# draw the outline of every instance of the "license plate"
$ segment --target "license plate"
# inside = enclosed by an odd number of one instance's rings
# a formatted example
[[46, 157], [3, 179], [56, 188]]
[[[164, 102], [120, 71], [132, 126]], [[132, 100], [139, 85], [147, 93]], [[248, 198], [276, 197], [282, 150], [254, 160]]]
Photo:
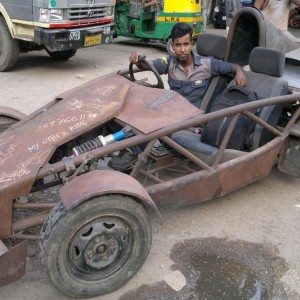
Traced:
[[101, 43], [101, 34], [97, 34], [95, 35], [87, 36], [85, 37], [84, 46], [85, 47], [93, 46]]
[[226, 16], [224, 16], [223, 15], [222, 20], [226, 20]]

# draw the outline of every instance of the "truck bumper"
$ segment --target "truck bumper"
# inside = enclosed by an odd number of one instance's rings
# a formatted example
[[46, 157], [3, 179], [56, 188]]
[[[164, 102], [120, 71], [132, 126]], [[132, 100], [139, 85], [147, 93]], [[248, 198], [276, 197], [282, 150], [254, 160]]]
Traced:
[[110, 23], [105, 25], [88, 27], [83, 28], [61, 29], [55, 29], [35, 28], [35, 42], [36, 44], [45, 46], [49, 51], [60, 51], [74, 49], [78, 49], [90, 46], [107, 43], [111, 43], [113, 38], [114, 30], [114, 24]]

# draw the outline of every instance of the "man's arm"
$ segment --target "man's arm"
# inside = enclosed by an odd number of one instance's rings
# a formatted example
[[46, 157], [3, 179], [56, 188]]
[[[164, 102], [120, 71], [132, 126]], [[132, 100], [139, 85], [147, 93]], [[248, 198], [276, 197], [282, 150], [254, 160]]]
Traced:
[[[169, 58], [167, 57], [162, 57], [151, 61], [151, 62], [156, 69], [160, 75], [165, 74], [167, 74], [168, 68]], [[129, 58], [129, 62], [135, 64], [141, 70], [145, 70], [143, 71], [149, 70], [149, 67], [142, 61], [139, 59], [142, 57], [140, 53], [137, 52], [133, 52], [130, 56]]]
[[289, 0], [290, 4], [294, 4], [298, 6], [300, 5], [300, 0], [290, 0], [290, 2]]
[[142, 0], [142, 4], [144, 9], [150, 7], [151, 6], [155, 6], [157, 4], [157, 0], [152, 0], [148, 2], [145, 2], [145, 0]]
[[242, 68], [242, 67], [236, 64], [225, 62], [224, 61], [213, 58], [211, 60], [211, 69], [212, 75], [217, 75], [215, 76], [224, 75], [226, 76], [231, 74], [235, 75], [235, 81], [237, 85], [241, 86], [245, 86], [247, 83], [246, 77]]
[[149, 70], [149, 68], [146, 64], [141, 61], [140, 60], [141, 54], [137, 52], [133, 52], [133, 54], [132, 52], [129, 58], [129, 62], [135, 64], [136, 64], [137, 67], [142, 70]]
[[254, 8], [255, 7], [260, 10], [264, 9], [268, 5], [270, 0], [256, 0], [254, 4]]
[[234, 78], [237, 85], [241, 86], [245, 86], [247, 84], [247, 80], [243, 70], [242, 67], [236, 64], [231, 64], [232, 66], [232, 73], [235, 74], [235, 78]]

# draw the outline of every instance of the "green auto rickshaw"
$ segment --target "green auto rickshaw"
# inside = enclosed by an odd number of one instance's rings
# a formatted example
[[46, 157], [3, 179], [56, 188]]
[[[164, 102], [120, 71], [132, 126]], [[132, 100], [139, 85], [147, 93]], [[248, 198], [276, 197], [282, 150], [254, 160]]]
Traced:
[[205, 23], [203, 9], [203, 0], [182, 0], [180, 1], [168, 0], [116, 0], [115, 13], [116, 36], [123, 36], [135, 38], [147, 41], [159, 41], [168, 43], [168, 52], [170, 49], [170, 35], [172, 27], [178, 22], [184, 22], [190, 24], [193, 29], [193, 38], [196, 39], [199, 34], [204, 31]]

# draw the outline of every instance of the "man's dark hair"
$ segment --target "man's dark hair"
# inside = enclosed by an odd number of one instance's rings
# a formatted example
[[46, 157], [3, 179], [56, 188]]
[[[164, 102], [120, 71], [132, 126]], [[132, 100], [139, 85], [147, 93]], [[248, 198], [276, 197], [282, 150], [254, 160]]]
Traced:
[[173, 42], [176, 38], [180, 38], [188, 34], [190, 35], [191, 41], [192, 39], [192, 33], [193, 31], [191, 26], [185, 23], [179, 22], [174, 25], [171, 31], [171, 38]]

